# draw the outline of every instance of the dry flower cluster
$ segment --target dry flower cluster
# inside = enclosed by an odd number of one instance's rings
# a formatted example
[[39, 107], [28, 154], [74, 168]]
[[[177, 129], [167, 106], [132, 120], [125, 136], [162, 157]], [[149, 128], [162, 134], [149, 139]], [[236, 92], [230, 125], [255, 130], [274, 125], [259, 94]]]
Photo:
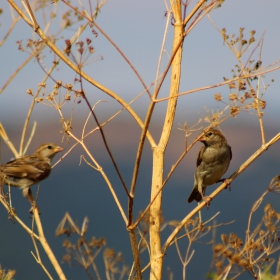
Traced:
[[[66, 213], [58, 227], [56, 231], [56, 236], [66, 235], [69, 239], [64, 240], [63, 245], [67, 252], [63, 258], [63, 262], [69, 263], [71, 265], [77, 264], [85, 270], [87, 274], [90, 279], [103, 279], [100, 275], [99, 269], [95, 261], [104, 247], [103, 258], [105, 269], [105, 274], [109, 277], [106, 279], [115, 279], [117, 275], [120, 280], [124, 278], [124, 276], [129, 273], [128, 266], [123, 265], [119, 269], [119, 264], [123, 262], [122, 253], [116, 253], [114, 249], [105, 248], [106, 244], [106, 240], [102, 236], [99, 240], [93, 237], [88, 241], [86, 237], [89, 222], [86, 216], [81, 227], [76, 224], [68, 213]], [[74, 244], [69, 240], [70, 236], [77, 236], [77, 240]], [[95, 276], [92, 275], [92, 271], [94, 272]]]
[[272, 179], [267, 191], [254, 203], [249, 217], [248, 226], [246, 233], [246, 237], [244, 241], [234, 233], [227, 235], [222, 233], [221, 237], [222, 243], [218, 244], [214, 246], [214, 256], [216, 271], [216, 279], [227, 279], [231, 275], [231, 279], [235, 279], [243, 273], [247, 272], [255, 279], [265, 279], [264, 274], [268, 276], [268, 279], [280, 279], [280, 264], [278, 261], [276, 268], [276, 272], [274, 275], [270, 269], [275, 262], [274, 254], [280, 250], [280, 238], [278, 233], [280, 229], [280, 213], [277, 213], [272, 207], [272, 205], [268, 204], [264, 207], [264, 213], [261, 221], [251, 232], [251, 221], [253, 213], [258, 209], [265, 195], [272, 191], [276, 193], [280, 191], [280, 176], [277, 176]]

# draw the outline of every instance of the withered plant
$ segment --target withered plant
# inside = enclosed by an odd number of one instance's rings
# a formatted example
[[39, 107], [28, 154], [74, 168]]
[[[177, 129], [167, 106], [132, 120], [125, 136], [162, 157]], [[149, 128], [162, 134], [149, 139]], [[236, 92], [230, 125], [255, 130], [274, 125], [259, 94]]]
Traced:
[[[164, 189], [175, 170], [206, 130], [217, 127], [231, 118], [235, 118], [243, 112], [255, 115], [259, 123], [260, 145], [245, 162], [241, 163], [236, 171], [210, 194], [211, 201], [231, 183], [266, 150], [280, 139], [280, 130], [268, 141], [263, 120], [266, 103], [265, 96], [272, 81], [265, 80], [265, 75], [280, 68], [279, 60], [269, 65], [264, 65], [262, 58], [264, 35], [257, 37], [255, 29], [247, 32], [242, 26], [236, 34], [229, 34], [226, 28], [219, 28], [210, 16], [214, 10], [223, 11], [223, 0], [201, 0], [196, 3], [178, 0], [163, 3], [166, 9], [164, 16], [166, 22], [155, 75], [147, 84], [135, 66], [112, 38], [99, 24], [99, 17], [107, 1], [65, 1], [25, 0], [19, 1], [5, 0], [10, 10], [13, 24], [9, 27], [2, 23], [7, 30], [0, 45], [4, 44], [19, 22], [26, 24], [33, 30], [32, 39], [25, 37], [17, 41], [18, 51], [29, 54], [27, 58], [1, 87], [0, 93], [5, 91], [16, 76], [32, 59], [38, 63], [38, 69], [46, 76], [40, 81], [36, 81], [36, 91], [33, 80], [27, 89], [25, 98], [31, 98], [31, 103], [23, 128], [18, 150], [7, 132], [7, 128], [0, 123], [0, 136], [17, 158], [26, 154], [29, 147], [36, 134], [36, 122], [31, 126], [30, 121], [35, 106], [51, 106], [61, 125], [62, 139], [66, 145], [66, 151], [53, 167], [62, 162], [78, 146], [82, 147], [84, 153], [80, 157], [80, 162], [89, 165], [94, 175], [98, 172], [106, 183], [122, 218], [130, 241], [133, 259], [128, 262], [130, 267], [119, 263], [123, 261], [122, 255], [111, 249], [107, 248], [105, 238], [86, 238], [88, 226], [88, 217], [80, 228], [67, 212], [57, 229], [56, 234], [70, 236], [63, 242], [66, 252], [63, 261], [72, 265], [77, 264], [86, 271], [89, 279], [102, 279], [101, 273], [96, 262], [102, 250], [106, 279], [143, 279], [143, 272], [149, 270], [149, 279], [156, 280], [163, 279], [164, 259], [170, 246], [175, 246], [183, 267], [183, 279], [187, 279], [186, 266], [191, 264], [191, 260], [194, 253], [191, 248], [192, 244], [217, 227], [228, 224], [228, 221], [210, 224], [217, 215], [204, 222], [199, 212], [207, 205], [202, 201], [181, 219], [174, 221], [164, 221], [162, 211], [162, 198]], [[215, 246], [215, 256], [218, 279], [226, 279], [233, 266], [237, 266], [239, 270], [236, 277], [246, 270], [255, 280], [260, 278], [267, 264], [271, 262], [269, 256], [277, 250], [278, 215], [271, 206], [266, 206], [263, 220], [257, 228], [251, 232], [250, 218], [244, 242], [234, 234], [223, 236], [223, 243]], [[231, 71], [232, 76], [221, 77], [220, 82], [187, 90], [183, 86], [181, 74], [186, 66], [183, 62], [183, 53], [185, 41], [189, 34], [195, 31], [201, 20], [207, 20], [219, 32], [224, 43], [236, 58], [236, 63]], [[142, 90], [127, 97], [96, 80], [95, 73], [88, 68], [94, 63], [101, 63], [104, 58], [101, 50], [96, 51], [94, 43], [99, 37], [103, 38], [113, 49], [131, 70], [142, 86]], [[46, 239], [38, 212], [35, 208], [30, 224], [24, 223], [13, 206], [9, 188], [1, 187], [0, 201], [7, 210], [10, 219], [20, 224], [31, 237], [35, 250], [32, 254], [49, 279], [66, 279], [65, 273]], [[204, 117], [200, 115], [191, 126], [187, 122], [179, 128], [185, 132], [181, 139], [185, 146], [166, 174], [167, 159], [166, 154], [167, 146], [174, 144], [170, 140], [176, 126], [175, 119], [178, 103], [188, 95], [213, 89], [218, 89], [212, 98], [217, 102], [217, 110], [205, 105]], [[134, 125], [140, 130], [130, 181], [124, 176], [110, 138], [105, 130], [106, 125], [125, 112], [134, 121]], [[152, 161], [150, 184], [149, 203], [142, 204], [142, 212], [138, 215], [135, 208], [137, 193], [140, 165], [143, 161], [144, 143], [149, 144]], [[102, 165], [88, 143], [97, 134], [101, 137], [104, 147], [117, 176], [117, 180], [112, 180], [110, 174]], [[105, 96], [117, 103], [119, 107], [110, 111], [110, 116], [104, 121], [97, 111], [104, 105]], [[161, 116], [162, 124], [159, 135], [152, 128], [151, 123], [159, 104], [166, 104]], [[74, 123], [79, 104], [84, 104], [87, 115], [80, 130]], [[58, 276], [52, 276], [41, 259], [38, 245], [42, 246]], [[148, 99], [144, 117], [138, 112], [136, 102], [142, 98]], [[92, 93], [89, 88], [96, 90], [104, 99], [91, 101]], [[179, 243], [181, 239], [188, 243], [184, 258]], [[72, 77], [62, 78], [59, 71], [70, 71]], [[165, 239], [162, 233], [165, 228], [171, 230]], [[257, 201], [250, 215], [259, 207], [260, 201]], [[143, 261], [142, 257], [144, 253], [148, 255], [149, 261]], [[122, 188], [122, 194], [117, 188], [120, 183]], [[32, 126], [29, 138], [26, 132]], [[174, 276], [169, 270], [169, 280]], [[68, 30], [72, 31], [73, 37], [69, 36]], [[272, 185], [268, 191], [276, 190]], [[226, 87], [229, 93], [223, 92]], [[75, 242], [71, 236], [77, 237]], [[170, 42], [171, 50], [167, 49]], [[199, 80], [204, 84], [203, 77]], [[168, 83], [168, 88], [162, 85]]]
[[[214, 245], [214, 257], [216, 270], [216, 274], [211, 278], [216, 279], [235, 279], [243, 273], [248, 272], [252, 277], [252, 279], [279, 279], [279, 261], [275, 260], [275, 253], [280, 251], [280, 239], [278, 234], [280, 227], [280, 214], [275, 211], [269, 203], [264, 208], [264, 213], [262, 219], [259, 223], [253, 230], [251, 229], [252, 217], [262, 203], [264, 198], [267, 194], [272, 192], [278, 194], [280, 190], [280, 176], [276, 176], [272, 180], [268, 188], [254, 204], [249, 214], [248, 225], [245, 239], [243, 240], [234, 233], [227, 235], [222, 233], [221, 237], [222, 243]], [[277, 261], [275, 272], [272, 271], [271, 266]]]

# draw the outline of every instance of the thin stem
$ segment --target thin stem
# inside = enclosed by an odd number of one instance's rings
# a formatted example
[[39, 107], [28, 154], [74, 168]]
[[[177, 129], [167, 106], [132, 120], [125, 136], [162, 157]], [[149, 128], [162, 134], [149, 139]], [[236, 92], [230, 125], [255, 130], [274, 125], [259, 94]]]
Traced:
[[[80, 142], [77, 142], [73, 144], [71, 148], [69, 148], [67, 152], [65, 152], [63, 156], [54, 164], [53, 164], [52, 168], [55, 166], [65, 158], [79, 143]], [[101, 124], [101, 126], [105, 126], [106, 124], [112, 120], [118, 115], [126, 109], [122, 108], [113, 115], [110, 117], [105, 121]], [[93, 129], [85, 135], [83, 131], [82, 134], [81, 141], [82, 141], [97, 130], [100, 129], [97, 127]], [[131, 104], [141, 96], [144, 92], [144, 91], [141, 93], [129, 102], [129, 106]], [[0, 124], [0, 135], [1, 133], [1, 122]], [[92, 114], [90, 112], [88, 117]], [[60, 116], [63, 117], [61, 112]], [[86, 121], [87, 122], [88, 118]], [[84, 128], [85, 130], [85, 125]]]
[[[186, 30], [181, 37], [180, 41], [179, 39], [176, 46], [176, 47], [173, 48], [172, 55], [167, 65], [165, 70], [162, 75], [159, 85], [155, 91], [155, 95], [154, 93], [155, 98], [157, 98], [159, 92], [162, 85], [169, 70], [174, 59], [176, 54], [177, 54], [178, 49], [182, 46], [184, 39], [186, 36], [190, 31], [191, 30]], [[188, 16], [185, 21], [187, 23], [191, 18], [198, 10], [201, 6], [206, 0], [201, 0], [195, 7], [191, 13], [190, 12], [191, 16], [190, 17]], [[167, 98], [173, 98], [177, 97], [178, 93], [177, 95], [172, 97], [170, 96]], [[212, 7], [213, 9], [214, 5], [214, 3]], [[154, 98], [153, 101], [155, 101]]]
[[[258, 89], [257, 96], [256, 100], [257, 104], [258, 117], [260, 126], [262, 140], [262, 144], [266, 143], [265, 142], [264, 126], [263, 125], [262, 115], [260, 111], [259, 101], [260, 95], [260, 76], [258, 79]], [[259, 61], [262, 61], [262, 56], [261, 58], [263, 43], [263, 38], [260, 45]]]
[[160, 54], [159, 58], [158, 65], [156, 73], [156, 77], [154, 86], [156, 89], [157, 85], [157, 82], [159, 78], [159, 73], [161, 65], [162, 57], [162, 56], [164, 52], [164, 47], [166, 43], [166, 40], [168, 28], [170, 23], [171, 11], [167, 11], [166, 25], [165, 26], [163, 38], [161, 47]]
[[12, 210], [1, 195], [0, 196], [0, 204], [1, 202], [4, 207], [5, 207], [9, 214], [10, 215], [17, 221], [30, 236], [34, 236], [38, 241], [40, 239], [38, 235], [37, 235], [25, 225], [25, 224]]
[[31, 237], [36, 253], [36, 255], [31, 251], [32, 256], [33, 256], [36, 261], [42, 268], [46, 274], [49, 278], [49, 279], [53, 280], [52, 276], [51, 275], [42, 262], [38, 248], [36, 241], [33, 235]]
[[96, 115], [93, 110], [93, 109], [84, 93], [83, 96], [83, 97], [91, 113], [94, 118], [97, 125], [100, 131], [102, 138], [103, 141], [110, 158], [118, 175], [120, 180], [121, 180], [123, 186], [128, 197], [130, 197], [130, 194], [126, 186], [125, 182], [119, 169], [113, 155], [106, 139], [104, 131], [98, 120]]
[[33, 26], [35, 33], [36, 31], [39, 27], [38, 23], [37, 22], [33, 12], [29, 3], [29, 0], [25, 0], [26, 5], [27, 7], [26, 6], [27, 11], [33, 22], [34, 28]]
[[25, 67], [34, 56], [35, 54], [35, 52], [30, 55], [29, 56], [14, 72], [5, 83], [0, 90], [0, 94], [1, 94], [14, 78], [19, 72], [19, 71]]
[[[262, 71], [258, 71], [248, 74], [242, 75], [244, 76], [234, 78], [217, 84], [202, 87], [191, 90], [186, 91], [184, 92], [178, 93], [177, 97], [201, 91], [218, 87], [230, 84], [235, 81], [237, 81], [241, 79], [245, 79], [254, 77], [266, 74], [274, 71], [280, 69], [280, 66], [276, 66], [276, 67]], [[163, 97], [165, 98], [161, 98], [153, 101], [156, 103], [168, 100], [176, 97]]]
[[207, 0], [200, 0], [193, 9], [184, 20], [183, 24], [185, 28], [186, 25], [191, 19], [194, 15]]
[[[105, 173], [102, 168], [94, 158], [91, 154], [86, 146], [83, 141], [83, 140], [84, 139], [80, 140], [73, 134], [68, 130], [64, 132], [66, 132], [69, 135], [78, 143], [82, 146], [85, 151], [97, 168], [98, 171], [100, 172], [108, 186], [115, 201], [120, 211], [126, 225], [127, 225], [128, 221], [124, 211], [118, 198], [113, 188], [109, 179]], [[61, 117], [63, 117], [61, 110], [58, 107], [57, 109]], [[64, 122], [65, 127], [67, 127], [66, 123]]]
[[49, 245], [46, 239], [45, 238], [42, 225], [39, 217], [38, 208], [34, 207], [33, 211], [34, 213], [35, 220], [39, 235], [39, 239], [41, 244], [45, 251], [58, 275], [60, 280], [66, 280], [66, 278], [64, 274]]
[[[13, 17], [13, 21], [9, 29], [6, 34], [5, 34], [3, 38], [0, 42], [0, 47], [2, 46], [9, 36], [14, 28], [16, 24], [21, 18], [19, 15], [18, 17], [14, 19]], [[0, 92], [1, 94], [1, 90]]]
[[137, 240], [136, 236], [135, 229], [134, 229], [129, 232], [131, 245], [133, 254], [134, 263], [136, 274], [136, 276], [137, 280], [141, 280], [142, 278], [141, 268], [140, 261], [140, 256], [139, 249], [137, 245]]
[[14, 155], [16, 159], [17, 158], [19, 157], [19, 153], [18, 152], [11, 141], [10, 140], [1, 122], [0, 125], [0, 137], [2, 137], [2, 138], [8, 146]]
[[32, 140], [36, 130], [37, 124], [37, 122], [35, 121], [32, 128], [29, 138], [27, 142], [24, 150], [23, 151], [22, 155], [25, 155], [30, 144]]

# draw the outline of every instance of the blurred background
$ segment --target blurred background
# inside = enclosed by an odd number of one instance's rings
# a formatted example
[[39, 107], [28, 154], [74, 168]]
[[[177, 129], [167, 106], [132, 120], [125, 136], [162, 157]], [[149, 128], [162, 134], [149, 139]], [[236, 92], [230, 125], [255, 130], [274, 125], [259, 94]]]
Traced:
[[[88, 239], [104, 237], [107, 241], [107, 246], [123, 254], [125, 264], [132, 265], [132, 257], [129, 239], [123, 220], [107, 186], [99, 173], [80, 161], [80, 156], [86, 154], [78, 145], [68, 156], [53, 169], [51, 176], [40, 184], [39, 203], [45, 234], [58, 260], [62, 260], [65, 250], [62, 246], [65, 237], [55, 237], [55, 230], [66, 212], [70, 213], [74, 221], [81, 225], [86, 215], [89, 219]], [[218, 228], [193, 245], [195, 252], [187, 268], [187, 279], [204, 279], [212, 264], [212, 240], [219, 244], [221, 233], [235, 233], [244, 240], [250, 210], [253, 204], [267, 188], [271, 179], [279, 173], [280, 143], [276, 143], [233, 182], [231, 192], [226, 190], [213, 200], [208, 210], [202, 209], [203, 220], [207, 220], [218, 212], [215, 223], [235, 222]], [[163, 1], [133, 1], [121, 0], [107, 2], [98, 14], [97, 22], [129, 59], [149, 87], [154, 82], [166, 19], [165, 14], [167, 10]], [[237, 62], [235, 57], [224, 43], [222, 37], [206, 16], [195, 27], [185, 39], [183, 55], [181, 92], [222, 82], [224, 77], [230, 78]], [[245, 27], [244, 35], [250, 38], [250, 30], [256, 30], [256, 43], [241, 60], [245, 63], [256, 46], [259, 39], [264, 36], [261, 56], [258, 48], [251, 59], [262, 60], [262, 66], [271, 65], [280, 58], [279, 19], [280, 2], [276, 1], [236, 0], [223, 3], [222, 7], [211, 12], [211, 17], [219, 29], [226, 28], [228, 34], [239, 34], [239, 27]], [[143, 91], [143, 87], [133, 72], [108, 41], [98, 32], [97, 38], [89, 29], [82, 34], [81, 39], [90, 38], [95, 49], [94, 62], [85, 66], [84, 70], [94, 79], [115, 92], [128, 102]], [[186, 122], [190, 127], [218, 110], [222, 110], [228, 102], [229, 87], [226, 86], [183, 96], [178, 99], [176, 118], [166, 154], [165, 177], [186, 147], [184, 131], [180, 130]], [[30, 88], [35, 92], [45, 73], [33, 58], [16, 76], [0, 95], [0, 120], [12, 142], [18, 149], [23, 126], [32, 98], [25, 91]], [[5, 209], [0, 206], [0, 263], [4, 269], [16, 269], [15, 279], [48, 279], [31, 254], [34, 249], [30, 237], [19, 225], [9, 220]], [[182, 161], [164, 189], [162, 215], [165, 221], [180, 221], [197, 205], [186, 202], [193, 185], [193, 175], [195, 171], [197, 154], [202, 144], [198, 142]], [[141, 129], [125, 110], [103, 127], [110, 147], [127, 184], [129, 187]], [[242, 112], [238, 115], [225, 121], [220, 127], [232, 148], [233, 158], [226, 176], [230, 175], [260, 147], [261, 141], [258, 118], [254, 112]], [[27, 154], [33, 153], [42, 142], [56, 142], [67, 150], [76, 142], [64, 135], [60, 117], [53, 107], [38, 102], [34, 109], [28, 131], [30, 133], [33, 122], [37, 121], [37, 129]], [[0, 88], [4, 85], [11, 75], [30, 54], [19, 51], [17, 41], [22, 41], [22, 46], [26, 45], [28, 39], [38, 40], [37, 36], [21, 19], [1, 47]], [[261, 81], [261, 92], [269, 84], [263, 98], [267, 103], [263, 118], [266, 140], [270, 140], [280, 129], [280, 120], [279, 70], [265, 75]], [[126, 196], [106, 151], [98, 130], [86, 139], [87, 146], [108, 176], [120, 198], [123, 208], [127, 208]], [[135, 204], [135, 219], [148, 203], [150, 196], [152, 153], [150, 145], [146, 142], [137, 185]], [[99, 90], [83, 82], [84, 90], [92, 106], [101, 99], [94, 110], [101, 124], [122, 108], [119, 104]], [[72, 119], [72, 131], [76, 136], [80, 136], [89, 111], [84, 100], [72, 100], [63, 107], [64, 119]], [[172, 272], [175, 279], [182, 279], [182, 266], [174, 246], [167, 251], [162, 279], [168, 279], [168, 271]], [[29, 205], [18, 189], [12, 189], [13, 206], [21, 219], [31, 227], [32, 219], [28, 213]], [[157, 103], [149, 131], [157, 142], [160, 137], [165, 114], [166, 102]], [[3, 11], [0, 18], [0, 39], [4, 38], [11, 24], [11, 9], [6, 1], [0, 4]], [[61, 62], [52, 75], [55, 80], [73, 84], [77, 76]], [[260, 222], [265, 204], [271, 203], [276, 211], [280, 211], [279, 198], [276, 194], [268, 194], [253, 220], [253, 227]], [[62, 264], [67, 279], [89, 279], [81, 267]], [[131, 105], [143, 120], [149, 103], [148, 95], [144, 94]], [[57, 48], [64, 49], [66, 39], [70, 39], [78, 28], [76, 24], [58, 35]], [[60, 2], [58, 12], [50, 29], [54, 34], [62, 23], [61, 17], [68, 9]], [[13, 156], [7, 145], [1, 140], [1, 164], [9, 161]], [[44, 12], [52, 11], [54, 7], [49, 3], [36, 14], [40, 27], [44, 26]], [[43, 66], [49, 70], [55, 57], [46, 49], [43, 54]], [[169, 78], [167, 78], [158, 97], [167, 97], [169, 88]], [[171, 53], [172, 27], [170, 24], [165, 52]], [[41, 249], [42, 260], [56, 280], [56, 275]], [[97, 261], [103, 280], [105, 277], [101, 253]], [[85, 131], [93, 129], [97, 126], [91, 116]], [[179, 243], [183, 255], [188, 243], [186, 238]], [[163, 243], [171, 232], [171, 228], [167, 227], [163, 230]], [[54, 82], [47, 80], [46, 94], [52, 90]], [[214, 98], [215, 93], [220, 93], [225, 103], [217, 102]], [[189, 144], [199, 132], [194, 131], [187, 140]], [[168, 60], [167, 54], [164, 54], [162, 72]], [[239, 279], [252, 279], [245, 272]], [[142, 266], [147, 264], [147, 256], [144, 252]], [[208, 194], [218, 185], [206, 189]], [[191, 2], [187, 12], [197, 3]], [[203, 121], [196, 127], [207, 126]], [[148, 279], [148, 273], [144, 273], [144, 279]], [[60, 153], [53, 161], [60, 159]], [[66, 94], [61, 91], [61, 99]]]

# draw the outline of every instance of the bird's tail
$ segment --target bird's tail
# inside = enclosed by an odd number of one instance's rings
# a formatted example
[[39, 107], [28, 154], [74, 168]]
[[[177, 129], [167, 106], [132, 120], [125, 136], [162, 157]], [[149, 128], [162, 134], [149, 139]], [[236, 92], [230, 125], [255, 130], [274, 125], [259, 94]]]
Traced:
[[200, 202], [202, 198], [202, 197], [200, 193], [197, 188], [193, 188], [193, 189], [188, 199], [188, 203], [190, 203], [194, 200], [197, 200], [195, 201]]

